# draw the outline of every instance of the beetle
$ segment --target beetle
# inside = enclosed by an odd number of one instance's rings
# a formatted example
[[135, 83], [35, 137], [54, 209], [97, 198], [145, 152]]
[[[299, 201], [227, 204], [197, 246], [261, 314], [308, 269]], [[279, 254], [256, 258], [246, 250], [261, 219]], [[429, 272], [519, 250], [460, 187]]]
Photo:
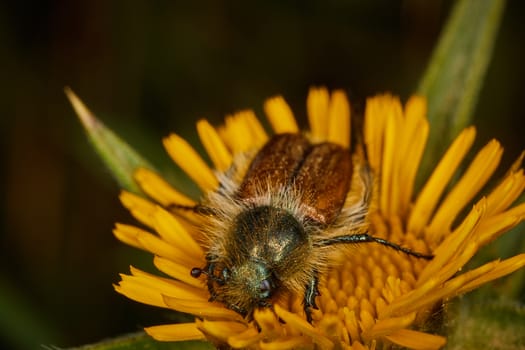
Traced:
[[416, 252], [392, 242], [370, 235], [367, 231], [367, 217], [372, 189], [372, 174], [367, 165], [355, 165], [350, 150], [332, 142], [313, 143], [304, 135], [296, 133], [275, 134], [253, 157], [246, 156], [236, 160], [228, 171], [221, 175], [219, 190], [208, 193], [203, 202], [192, 209], [203, 216], [205, 223], [203, 230], [206, 250], [206, 266], [191, 269], [191, 276], [198, 278], [205, 274], [211, 301], [216, 301], [250, 319], [256, 308], [271, 307], [273, 300], [284, 293], [299, 293], [303, 295], [304, 309], [308, 322], [312, 322], [312, 309], [318, 308], [315, 299], [319, 294], [318, 286], [320, 274], [328, 268], [334, 246], [368, 243], [376, 243], [418, 258], [431, 259], [432, 255]]

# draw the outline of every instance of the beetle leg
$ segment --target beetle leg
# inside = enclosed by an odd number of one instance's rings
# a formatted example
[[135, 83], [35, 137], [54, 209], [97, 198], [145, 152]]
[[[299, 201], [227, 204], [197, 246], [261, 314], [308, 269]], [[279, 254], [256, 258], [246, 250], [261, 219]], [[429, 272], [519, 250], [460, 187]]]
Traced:
[[306, 286], [305, 291], [303, 303], [304, 305], [304, 309], [306, 316], [308, 322], [311, 323], [312, 321], [311, 309], [319, 309], [316, 303], [315, 298], [320, 295], [318, 288], [318, 272], [314, 270], [314, 276]]
[[174, 203], [171, 203], [166, 206], [167, 210], [171, 212], [175, 212], [179, 210], [186, 211], [190, 211], [199, 214], [207, 216], [210, 216], [215, 214], [212, 208], [206, 206], [200, 203], [192, 206], [187, 205], [183, 205]]

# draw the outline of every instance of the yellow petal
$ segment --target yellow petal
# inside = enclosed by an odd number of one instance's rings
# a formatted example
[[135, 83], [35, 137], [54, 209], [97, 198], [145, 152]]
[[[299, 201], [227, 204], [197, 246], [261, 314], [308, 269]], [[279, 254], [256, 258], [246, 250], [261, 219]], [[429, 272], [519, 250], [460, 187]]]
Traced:
[[164, 145], [168, 153], [173, 160], [202, 190], [206, 192], [215, 190], [218, 186], [218, 181], [213, 172], [210, 168], [189, 143], [176, 134], [172, 134], [163, 140]]
[[490, 194], [487, 198], [487, 211], [488, 215], [498, 214], [510, 206], [521, 194], [525, 188], [525, 176], [523, 173], [523, 169], [520, 169], [516, 172], [510, 172]]
[[446, 197], [433, 218], [428, 230], [434, 236], [439, 236], [445, 229], [448, 230], [459, 213], [465, 206], [479, 191], [483, 187], [495, 170], [502, 156], [503, 149], [497, 141], [492, 140], [480, 151], [463, 176]]
[[199, 267], [203, 265], [204, 261], [200, 262], [200, 263], [193, 266], [189, 266], [176, 263], [172, 260], [156, 256], [154, 259], [154, 263], [157, 268], [161, 271], [174, 278], [194, 287], [201, 288], [205, 288], [205, 283], [201, 279], [195, 278], [191, 275], [191, 268], [195, 267]]
[[165, 241], [156, 236], [149, 234], [139, 234], [136, 238], [140, 245], [146, 250], [152, 253], [157, 256], [164, 257], [177, 262], [188, 268], [188, 269], [194, 266], [200, 260], [197, 260], [193, 257], [185, 253], [184, 249], [183, 247], [175, 246], [169, 244]]
[[[415, 95], [410, 97], [406, 104], [405, 109], [405, 114], [407, 125], [412, 126], [411, 129], [415, 131], [417, 128], [418, 122], [422, 120], [426, 120], [427, 110], [427, 106], [426, 99], [423, 97]], [[410, 134], [414, 134], [411, 131]]]
[[216, 130], [206, 121], [206, 120], [202, 119], [197, 122], [197, 130], [201, 141], [205, 149], [213, 163], [216, 169], [220, 171], [224, 171], [229, 168], [232, 162], [232, 156], [226, 147]]
[[189, 251], [180, 246], [170, 244], [158, 237], [148, 232], [132, 226], [119, 224], [114, 231], [115, 236], [122, 241], [128, 242], [132, 245], [139, 248], [150, 252], [156, 255], [168, 258], [179, 263], [188, 268], [201, 264], [204, 259], [201, 255], [200, 259], [196, 253], [193, 255], [188, 254]]
[[524, 149], [513, 163], [510, 168], [508, 172], [511, 173], [517, 172], [518, 171], [522, 168], [523, 162], [525, 158], [525, 151]]
[[[470, 148], [474, 140], [476, 132], [472, 126], [463, 130], [448, 149], [429, 179], [418, 196], [409, 218], [408, 225], [408, 231], [416, 233], [422, 231], [432, 214], [444, 190], [462, 160]], [[431, 242], [437, 241], [438, 237], [432, 237]]]
[[225, 120], [224, 126], [218, 128], [218, 131], [223, 141], [234, 154], [239, 154], [259, 148], [268, 140], [268, 136], [252, 110], [245, 110], [226, 117]]
[[429, 129], [429, 124], [426, 118], [426, 102], [423, 98], [414, 96], [410, 98], [405, 107], [405, 115], [404, 130], [403, 134], [398, 136], [399, 144], [398, 151], [400, 156], [398, 157], [400, 174], [399, 177], [400, 181], [398, 185], [400, 188], [398, 200], [399, 202], [399, 209], [398, 216], [406, 217], [411, 203], [415, 180], [428, 137]]
[[524, 220], [525, 218], [525, 202], [509, 209], [504, 213], [509, 216], [513, 216], [519, 218], [520, 220]]
[[429, 279], [428, 281], [410, 292], [402, 295], [401, 296], [397, 296], [391, 299], [386, 297], [385, 299], [391, 302], [387, 306], [383, 311], [381, 317], [384, 318], [388, 318], [397, 315], [405, 314], [414, 311], [412, 306], [416, 302], [422, 299], [425, 299], [425, 296], [436, 288], [436, 279]]
[[211, 335], [211, 337], [226, 343], [228, 338], [236, 335], [245, 331], [248, 328], [245, 324], [237, 322], [225, 321], [217, 321], [201, 320], [203, 321], [197, 319], [196, 322], [198, 327], [207, 334]]
[[148, 232], [138, 228], [134, 226], [117, 223], [113, 232], [116, 238], [125, 243], [136, 248], [141, 249], [145, 249], [139, 242], [136, 237], [142, 234], [148, 234]]
[[217, 130], [221, 138], [231, 151], [233, 155], [234, 154], [242, 153], [246, 151], [246, 142], [245, 138], [239, 138], [240, 135], [245, 131], [242, 126], [242, 123], [239, 123], [233, 115], [229, 115], [225, 117], [223, 125], [219, 126]]
[[485, 245], [522, 222], [525, 217], [525, 203], [524, 203], [509, 210], [494, 216], [484, 219], [480, 224], [476, 237], [476, 241], [481, 246]]
[[184, 255], [196, 262], [204, 261], [204, 252], [200, 246], [189, 234], [174, 216], [162, 208], [161, 207], [157, 207], [154, 213], [155, 225], [155, 229], [164, 240], [173, 246], [181, 248]]
[[370, 346], [366, 346], [361, 343], [362, 342], [357, 341], [353, 342], [351, 347], [347, 347], [347, 349], [354, 350], [375, 350], [376, 348], [376, 342], [375, 340], [371, 342]]
[[120, 274], [121, 280], [118, 285], [114, 285], [114, 289], [119, 293], [124, 295], [130, 299], [146, 304], [154, 306], [166, 308], [166, 306], [163, 300], [162, 296], [159, 291], [151, 287], [151, 285], [143, 284], [144, 280], [136, 277], [122, 274]]
[[194, 206], [196, 203], [188, 197], [177, 191], [162, 178], [157, 174], [145, 168], [139, 168], [134, 175], [135, 180], [138, 182], [141, 188], [145, 193], [163, 206], [167, 206], [171, 204], [175, 204], [187, 206]]
[[342, 90], [337, 90], [332, 93], [328, 114], [328, 129], [327, 140], [335, 143], [347, 148], [350, 146], [351, 136], [351, 122], [350, 115], [351, 117], [350, 105], [346, 95]]
[[140, 303], [153, 306], [166, 308], [160, 294], [147, 288], [141, 285], [137, 284], [130, 283], [126, 281], [122, 281], [117, 285], [113, 285], [115, 291], [123, 295], [129, 299], [133, 300]]
[[[463, 273], [451, 279], [443, 284], [442, 281], [437, 278], [429, 280], [426, 284], [434, 288], [428, 288], [428, 291], [424, 295], [418, 292], [419, 298], [413, 297], [411, 303], [402, 311], [408, 312], [412, 311], [429, 309], [434, 305], [444, 299], [452, 297], [458, 294], [458, 290], [476, 276], [476, 274], [483, 274], [489, 272], [492, 266], [486, 265], [483, 270], [479, 270], [474, 273]], [[421, 288], [427, 290], [424, 285], [418, 288]]]
[[274, 338], [284, 335], [283, 328], [282, 329], [280, 322], [272, 310], [268, 308], [262, 308], [254, 310], [254, 318], [262, 334], [264, 334], [266, 338]]
[[400, 181], [398, 169], [398, 165], [400, 161], [399, 156], [396, 152], [397, 146], [397, 137], [402, 130], [401, 125], [402, 123], [401, 106], [398, 100], [391, 103], [392, 108], [389, 108], [386, 123], [384, 141], [384, 146], [381, 167], [380, 202], [380, 209], [382, 214], [387, 217], [393, 216], [398, 213], [399, 209], [397, 205], [398, 203], [396, 199], [399, 198], [399, 193], [400, 189], [398, 185]]
[[297, 125], [293, 114], [289, 106], [281, 96], [277, 96], [269, 99], [264, 103], [264, 109], [268, 119], [273, 129], [276, 134], [283, 133], [298, 133], [299, 129]]
[[[455, 294], [457, 295], [465, 293], [493, 280], [509, 274], [525, 266], [525, 254], [520, 254], [514, 257], [500, 261], [496, 261], [496, 266], [489, 271], [491, 272], [482, 273], [478, 273], [479, 277], [469, 282], [464, 284], [461, 288], [459, 288]], [[485, 265], [475, 270], [470, 272], [474, 273], [478, 271], [487, 267]], [[488, 263], [487, 265], [492, 263]]]
[[459, 255], [463, 254], [465, 246], [471, 241], [476, 228], [483, 216], [484, 212], [484, 201], [482, 201], [477, 205], [475, 206], [457, 229], [444, 240], [433, 252], [434, 258], [428, 263], [420, 274], [417, 283], [418, 286], [424, 283], [429, 279], [438, 275], [445, 265], [451, 263], [455, 263], [455, 258]]
[[384, 99], [389, 98], [389, 96], [375, 96], [375, 97], [367, 99], [366, 103], [364, 123], [364, 137], [367, 148], [367, 152], [370, 165], [376, 174], [380, 174], [380, 166], [382, 157], [383, 143], [383, 135], [386, 124], [387, 116], [382, 107]]
[[334, 344], [330, 340], [320, 333], [311, 325], [304, 319], [300, 317], [296, 314], [290, 312], [284, 309], [278, 305], [274, 305], [274, 309], [277, 315], [284, 321], [291, 326], [301, 331], [304, 335], [308, 335], [312, 338], [313, 342], [323, 349], [329, 349], [333, 348]]
[[224, 319], [241, 321], [244, 319], [237, 313], [228, 309], [222, 305], [206, 301], [189, 299], [181, 299], [181, 298], [164, 295], [163, 296], [164, 303], [169, 307], [175, 310], [195, 315], [201, 318]]
[[396, 331], [404, 328], [408, 328], [414, 321], [416, 317], [416, 312], [411, 312], [400, 317], [396, 317], [383, 319], [379, 320], [373, 325], [371, 329], [366, 332], [363, 332], [362, 336], [366, 340], [370, 340], [391, 334]]
[[328, 132], [328, 123], [327, 123], [329, 103], [329, 94], [327, 88], [311, 88], [307, 98], [307, 113], [309, 121], [312, 138], [317, 141], [327, 140]]
[[263, 339], [264, 335], [260, 332], [259, 332], [253, 327], [249, 327], [245, 331], [235, 335], [231, 336], [227, 339], [228, 344], [232, 346], [233, 348], [242, 349], [248, 348]]
[[242, 149], [243, 152], [246, 151], [261, 147], [269, 138], [265, 131], [260, 122], [255, 115], [253, 111], [249, 110], [244, 110], [246, 111], [241, 111], [234, 114], [235, 119], [239, 125], [239, 130], [240, 134], [236, 134], [241, 138], [244, 145]]
[[[311, 347], [311, 339], [303, 336], [293, 336], [291, 337], [286, 337], [276, 340], [269, 342], [261, 342], [259, 345], [260, 348], [266, 350], [275, 350], [296, 349], [307, 348], [309, 344]], [[325, 349], [324, 347], [320, 349]]]
[[238, 114], [242, 120], [245, 126], [252, 138], [252, 147], [259, 147], [266, 143], [269, 138], [261, 124], [259, 120], [252, 111], [245, 111], [243, 112], [239, 112]]
[[149, 201], [141, 197], [126, 191], [122, 191], [119, 198], [122, 203], [131, 213], [135, 218], [141, 222], [149, 227], [153, 228], [154, 224], [152, 213], [155, 211], [156, 205]]
[[476, 253], [480, 249], [476, 242], [472, 241], [466, 244], [466, 245], [457, 256], [442, 267], [438, 274], [433, 277], [436, 281], [443, 282], [447, 280], [453, 276], [463, 268], [470, 260]]
[[127, 275], [128, 279], [133, 279], [143, 285], [159, 292], [160, 294], [176, 296], [183, 299], [193, 299], [205, 302], [209, 297], [209, 293], [202, 288], [197, 288], [182, 282], [168, 278], [161, 277], [145, 272], [131, 266], [132, 277]]
[[180, 324], [175, 324], [147, 327], [144, 329], [146, 333], [155, 339], [161, 341], [177, 341], [200, 340], [204, 340], [205, 338], [204, 334], [198, 329], [196, 323], [184, 323]]
[[428, 350], [433, 349], [438, 349], [442, 347], [446, 344], [446, 338], [444, 337], [416, 331], [412, 330], [405, 329], [399, 330], [392, 334], [385, 337], [392, 342], [403, 347], [414, 349]]

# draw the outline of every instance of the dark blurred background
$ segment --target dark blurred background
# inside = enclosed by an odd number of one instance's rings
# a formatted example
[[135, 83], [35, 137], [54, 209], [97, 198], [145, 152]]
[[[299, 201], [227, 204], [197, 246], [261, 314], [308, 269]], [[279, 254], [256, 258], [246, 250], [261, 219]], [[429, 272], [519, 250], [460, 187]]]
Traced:
[[[119, 188], [89, 144], [62, 90], [68, 84], [100, 118], [179, 184], [184, 184], [162, 148], [161, 138], [173, 130], [191, 140], [195, 139], [194, 120], [205, 116], [217, 124], [226, 113], [253, 107], [261, 117], [262, 101], [273, 94], [283, 94], [303, 121], [307, 90], [312, 84], [346, 89], [357, 112], [363, 110], [365, 96], [390, 90], [405, 99], [414, 91], [451, 6], [451, 1], [390, 0], [378, 1], [226, 1], [11, 1], [0, 2], [0, 70], [3, 83], [0, 94], [1, 185], [0, 258], [0, 348], [38, 348], [41, 343], [65, 347], [93, 342], [168, 321], [172, 313], [130, 301], [112, 291], [120, 272], [127, 272], [130, 263], [148, 269], [151, 257], [117, 242], [111, 234], [114, 221], [134, 222], [118, 201]], [[480, 144], [496, 136], [506, 148], [504, 163], [508, 164], [525, 147], [525, 67], [523, 1], [509, 1], [476, 114]]]

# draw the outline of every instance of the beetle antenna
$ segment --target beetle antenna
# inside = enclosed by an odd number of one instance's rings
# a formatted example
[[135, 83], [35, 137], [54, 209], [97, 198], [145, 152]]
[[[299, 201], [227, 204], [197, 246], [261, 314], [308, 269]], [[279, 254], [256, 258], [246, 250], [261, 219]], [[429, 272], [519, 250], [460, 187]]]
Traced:
[[360, 234], [348, 235], [332, 237], [320, 240], [313, 244], [317, 247], [324, 247], [336, 244], [347, 244], [370, 243], [377, 243], [382, 245], [404, 253], [408, 255], [427, 260], [431, 260], [434, 256], [430, 254], [425, 254], [418, 252], [412, 250], [401, 246], [397, 244], [384, 239], [379, 238], [371, 236], [367, 233]]
[[196, 267], [192, 268], [190, 273], [192, 277], [197, 278], [201, 276], [201, 274], [205, 274], [206, 275], [208, 274], [207, 271], [204, 270], [200, 268]]

